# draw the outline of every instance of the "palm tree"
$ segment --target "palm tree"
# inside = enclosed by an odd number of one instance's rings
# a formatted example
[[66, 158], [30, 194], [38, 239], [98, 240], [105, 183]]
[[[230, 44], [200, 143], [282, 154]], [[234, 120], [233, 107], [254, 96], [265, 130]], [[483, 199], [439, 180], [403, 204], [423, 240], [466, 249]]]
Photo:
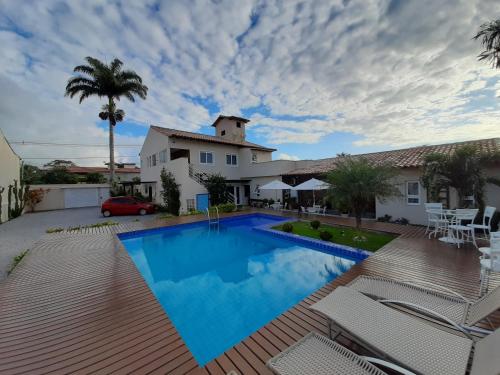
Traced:
[[328, 173], [327, 179], [331, 186], [329, 193], [330, 198], [336, 207], [344, 207], [352, 211], [356, 219], [356, 228], [359, 229], [363, 212], [372, 205], [375, 200], [383, 201], [388, 198], [401, 194], [394, 184], [393, 179], [396, 175], [396, 171], [393, 167], [384, 164], [378, 165], [372, 164], [368, 159], [361, 157], [354, 157], [344, 154], [336, 164], [335, 169]]
[[500, 19], [499, 19], [484, 24], [480, 26], [480, 30], [478, 32], [474, 37], [475, 40], [481, 39], [481, 42], [485, 50], [479, 54], [478, 59], [481, 60], [489, 60], [491, 63], [493, 68], [500, 68]]
[[97, 59], [92, 57], [86, 57], [85, 59], [88, 65], [79, 65], [74, 68], [74, 73], [81, 73], [69, 79], [66, 88], [65, 95], [72, 98], [78, 94], [80, 103], [87, 98], [93, 96], [104, 97], [108, 99], [108, 103], [103, 107], [103, 111], [98, 115], [102, 119], [107, 119], [109, 123], [110, 178], [110, 182], [113, 183], [115, 175], [114, 154], [114, 127], [116, 123], [123, 120], [124, 114], [122, 110], [116, 109], [115, 100], [120, 100], [121, 97], [125, 97], [132, 102], [135, 102], [134, 94], [145, 100], [149, 88], [143, 84], [140, 76], [135, 72], [131, 70], [122, 70], [122, 62], [116, 58], [109, 64], [104, 63]]

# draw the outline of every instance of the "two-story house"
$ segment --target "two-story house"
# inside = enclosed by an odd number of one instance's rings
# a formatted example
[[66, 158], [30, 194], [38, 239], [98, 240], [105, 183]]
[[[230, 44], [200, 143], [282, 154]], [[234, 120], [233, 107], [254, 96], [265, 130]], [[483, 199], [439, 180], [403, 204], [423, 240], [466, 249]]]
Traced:
[[288, 161], [272, 161], [272, 152], [276, 150], [246, 141], [245, 128], [249, 120], [240, 117], [220, 115], [212, 125], [215, 129], [215, 136], [208, 135], [155, 126], [150, 127], [140, 154], [141, 166], [141, 178], [143, 193], [153, 201], [161, 203], [161, 186], [160, 175], [162, 168], [173, 173], [176, 181], [180, 186], [181, 211], [185, 212], [191, 209], [204, 209], [208, 204], [208, 193], [201, 181], [200, 175], [207, 174], [222, 174], [225, 178], [235, 203], [245, 205], [251, 198], [268, 196], [269, 192], [263, 196], [258, 187], [276, 178], [281, 179], [280, 175], [286, 170], [291, 170], [296, 165]]

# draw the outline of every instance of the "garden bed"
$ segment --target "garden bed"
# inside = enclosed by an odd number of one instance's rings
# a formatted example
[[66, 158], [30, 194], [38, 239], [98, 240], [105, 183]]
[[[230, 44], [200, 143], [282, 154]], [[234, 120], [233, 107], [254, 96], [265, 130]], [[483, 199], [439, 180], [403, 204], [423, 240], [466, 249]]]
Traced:
[[[357, 230], [354, 228], [339, 226], [334, 226], [322, 224], [316, 230], [311, 226], [311, 222], [307, 221], [297, 221], [291, 223], [293, 227], [292, 233], [303, 236], [318, 239], [322, 239], [320, 233], [323, 232], [327, 232], [331, 234], [330, 242], [374, 252], [376, 251], [394, 239], [396, 235], [386, 233], [362, 230]], [[272, 229], [283, 231], [283, 224], [273, 227]]]

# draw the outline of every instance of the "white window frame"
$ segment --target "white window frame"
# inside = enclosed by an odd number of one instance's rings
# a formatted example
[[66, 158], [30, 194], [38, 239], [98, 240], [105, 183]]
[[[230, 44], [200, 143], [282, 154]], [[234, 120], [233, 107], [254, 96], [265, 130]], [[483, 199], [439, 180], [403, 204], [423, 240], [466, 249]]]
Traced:
[[157, 162], [157, 158], [156, 154], [154, 154], [151, 156], [152, 160], [152, 166], [156, 166], [158, 164]]
[[[204, 165], [212, 166], [215, 165], [215, 154], [213, 151], [209, 151], [201, 150], [199, 152], [199, 164]], [[202, 153], [209, 154], [213, 155], [212, 156], [212, 163], [203, 162], [201, 161], [201, 157]]]
[[[238, 167], [239, 162], [238, 161], [238, 154], [231, 153], [227, 153], [226, 156], [226, 165], [229, 166], [234, 167]], [[230, 156], [231, 158], [231, 162], [229, 165], [227, 162], [227, 157]], [[233, 159], [233, 155], [236, 159], [236, 164], [232, 164]]]
[[[421, 194], [421, 186], [419, 181], [417, 180], [413, 180], [411, 181], [406, 181], [406, 201], [407, 205], [420, 205], [421, 203], [420, 192]], [[415, 195], [410, 195], [408, 191], [409, 184], [413, 184], [416, 183], [418, 187], [418, 193]], [[411, 199], [415, 199], [418, 201], [416, 202], [412, 202], [408, 201]]]
[[159, 163], [166, 163], [167, 161], [167, 150], [165, 149], [159, 152]]
[[251, 157], [251, 162], [253, 163], [257, 163], [258, 161], [258, 157], [257, 153], [252, 152]]

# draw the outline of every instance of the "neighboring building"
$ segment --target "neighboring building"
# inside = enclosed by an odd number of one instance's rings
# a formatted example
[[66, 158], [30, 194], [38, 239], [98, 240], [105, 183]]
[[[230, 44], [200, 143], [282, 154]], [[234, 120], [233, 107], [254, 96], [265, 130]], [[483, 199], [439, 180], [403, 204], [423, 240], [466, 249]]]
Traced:
[[[134, 178], [140, 178], [140, 168], [136, 167], [134, 163], [117, 163], [115, 170], [115, 177], [118, 183], [127, 182], [132, 182]], [[103, 175], [109, 182], [109, 174], [110, 176], [109, 168], [105, 167], [89, 167], [71, 166], [66, 169], [70, 173], [76, 174], [82, 178], [82, 180], [85, 180], [86, 175], [94, 173], [99, 173]]]
[[21, 160], [9, 144], [0, 129], [0, 190], [4, 187], [4, 192], [2, 193], [1, 216], [1, 222], [7, 221], [8, 217], [7, 208], [8, 210], [8, 186], [14, 183], [14, 180], [20, 181]]
[[[395, 181], [401, 192], [401, 196], [381, 202], [374, 202], [373, 209], [373, 216], [379, 217], [389, 214], [393, 219], [405, 218], [414, 224], [427, 224], [427, 219], [424, 203], [428, 202], [427, 193], [421, 184], [422, 168], [425, 156], [432, 153], [451, 154], [459, 147], [466, 145], [472, 145], [482, 152], [492, 154], [500, 151], [500, 138], [495, 138], [437, 145], [416, 147], [390, 151], [379, 152], [357, 155], [361, 157], [365, 157], [375, 163], [390, 163], [401, 171]], [[321, 159], [306, 167], [301, 167], [284, 173], [283, 181], [290, 184], [294, 185], [312, 177], [322, 177], [329, 171], [334, 169], [338, 158]], [[485, 192], [485, 202], [500, 209], [500, 187], [488, 183]], [[441, 200], [446, 207], [457, 208], [457, 192], [448, 190], [442, 192]], [[486, 175], [500, 177], [500, 165], [489, 165], [486, 169]]]

